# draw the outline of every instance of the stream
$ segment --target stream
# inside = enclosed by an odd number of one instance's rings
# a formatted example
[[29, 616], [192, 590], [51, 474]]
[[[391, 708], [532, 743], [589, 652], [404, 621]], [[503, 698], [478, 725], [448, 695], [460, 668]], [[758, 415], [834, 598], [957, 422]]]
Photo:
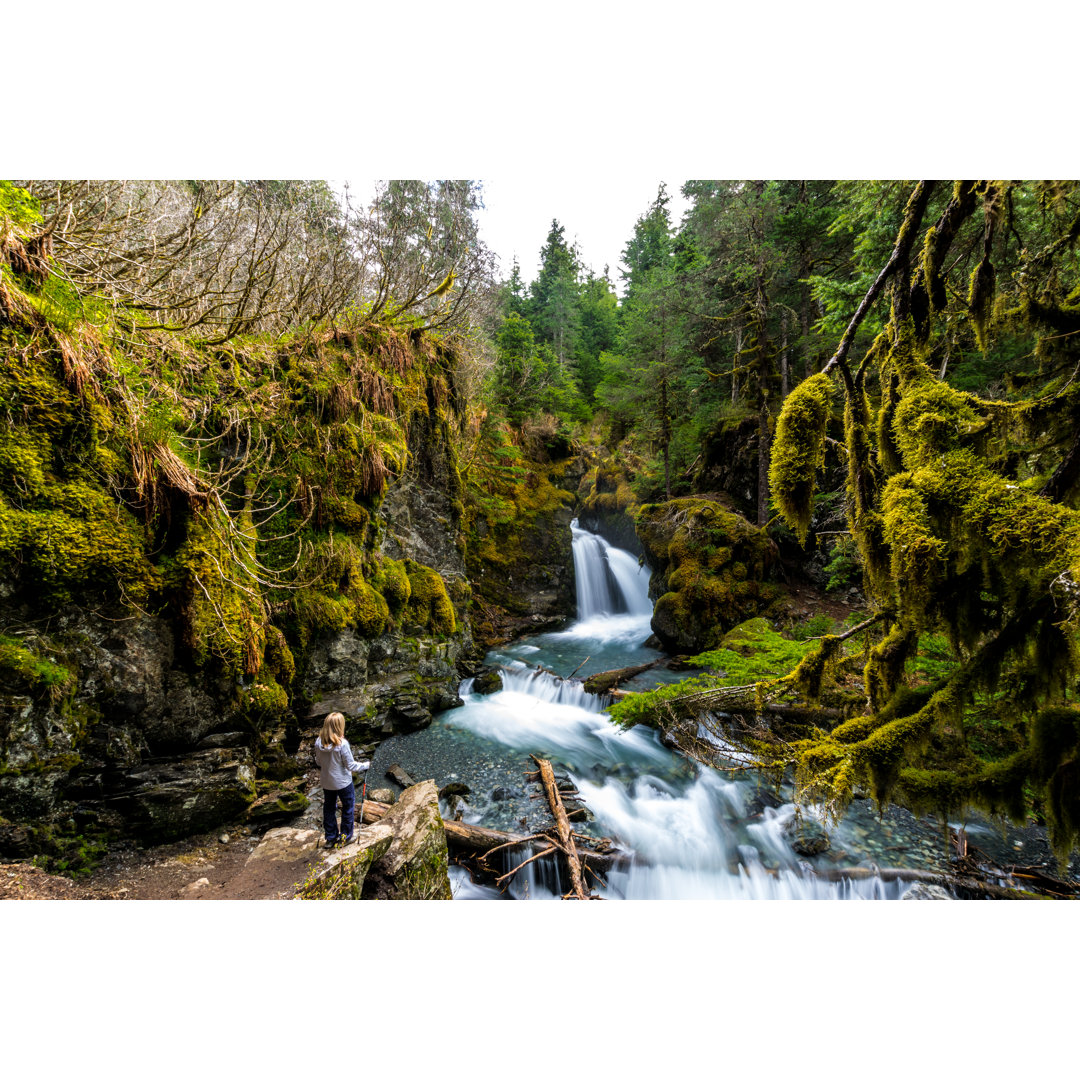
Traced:
[[[602, 698], [585, 693], [580, 680], [591, 673], [649, 662], [664, 654], [643, 644], [651, 636], [648, 573], [632, 555], [581, 529], [572, 525], [579, 620], [565, 630], [524, 638], [488, 653], [485, 663], [503, 666], [503, 689], [488, 696], [473, 692], [471, 678], [461, 685], [462, 706], [440, 714], [426, 730], [387, 739], [374, 754], [370, 783], [380, 787], [386, 768], [396, 762], [417, 779], [433, 777], [440, 789], [455, 782], [469, 787], [463, 803], [440, 805], [445, 817], [461, 810], [464, 822], [525, 834], [549, 827], [551, 819], [539, 785], [525, 776], [536, 768], [529, 754], [549, 758], [556, 772], [573, 782], [592, 817], [573, 826], [580, 832], [610, 837], [630, 856], [624, 868], [611, 871], [603, 882], [586, 877], [596, 895], [613, 899], [899, 899], [911, 885], [874, 877], [833, 883], [815, 876], [811, 869], [887, 866], [947, 872], [950, 858], [942, 824], [892, 807], [879, 817], [870, 800], [856, 800], [841, 824], [826, 831], [813, 807], [795, 808], [788, 788], [779, 793], [751, 772], [726, 775], [700, 766], [663, 746], [656, 731], [641, 725], [625, 731], [605, 717]], [[459, 899], [556, 899], [570, 887], [547, 858], [523, 867], [503, 890], [473, 883], [464, 867], [451, 866], [453, 893]], [[1006, 845], [1017, 862], [1025, 859], [1024, 839], [1009, 839], [996, 824], [967, 821], [968, 835], [985, 850]], [[686, 677], [657, 667], [624, 684], [632, 690]], [[528, 847], [502, 854], [506, 870], [529, 857]], [[821, 846], [827, 835], [827, 848], [815, 855], [806, 855], [807, 838]], [[801, 838], [802, 855], [792, 847]]]

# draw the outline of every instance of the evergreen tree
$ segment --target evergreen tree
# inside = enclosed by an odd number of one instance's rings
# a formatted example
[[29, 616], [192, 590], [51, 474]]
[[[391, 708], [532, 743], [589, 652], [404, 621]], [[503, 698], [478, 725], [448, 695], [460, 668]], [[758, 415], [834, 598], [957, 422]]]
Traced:
[[579, 322], [579, 287], [578, 280], [580, 265], [576, 253], [566, 244], [563, 226], [554, 218], [545, 244], [541, 251], [541, 268], [538, 278], [531, 286], [532, 308], [531, 317], [538, 340], [551, 345], [560, 363], [569, 367], [575, 352]]

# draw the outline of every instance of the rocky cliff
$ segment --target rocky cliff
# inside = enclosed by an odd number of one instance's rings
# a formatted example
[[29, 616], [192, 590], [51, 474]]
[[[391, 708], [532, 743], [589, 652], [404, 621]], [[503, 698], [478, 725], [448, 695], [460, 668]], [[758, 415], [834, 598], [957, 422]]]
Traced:
[[133, 339], [107, 318], [95, 322], [41, 261], [29, 260], [15, 235], [0, 244], [0, 398], [8, 411], [0, 436], [0, 852], [21, 857], [40, 852], [61, 868], [75, 869], [118, 834], [150, 843], [200, 831], [245, 813], [257, 821], [280, 819], [302, 808], [305, 739], [329, 708], [345, 711], [354, 744], [430, 722], [432, 711], [454, 703], [462, 666], [474, 653], [458, 450], [466, 415], [458, 384], [461, 359], [448, 344], [390, 327], [332, 328], [215, 346], [190, 343], [164, 332]]

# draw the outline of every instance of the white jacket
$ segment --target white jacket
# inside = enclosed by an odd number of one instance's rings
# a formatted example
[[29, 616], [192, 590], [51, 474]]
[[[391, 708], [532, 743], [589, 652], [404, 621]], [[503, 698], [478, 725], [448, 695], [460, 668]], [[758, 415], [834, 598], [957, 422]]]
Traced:
[[348, 739], [343, 739], [339, 745], [327, 748], [322, 745], [321, 739], [317, 737], [314, 746], [315, 759], [320, 767], [320, 786], [325, 790], [340, 790], [352, 784], [353, 774], [365, 771], [370, 767], [370, 762], [361, 762], [353, 759]]

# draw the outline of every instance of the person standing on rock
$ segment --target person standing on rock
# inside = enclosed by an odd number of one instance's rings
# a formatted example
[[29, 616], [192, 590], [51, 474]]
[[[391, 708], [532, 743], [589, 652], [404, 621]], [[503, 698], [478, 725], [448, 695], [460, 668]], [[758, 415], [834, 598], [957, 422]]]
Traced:
[[[314, 745], [315, 758], [320, 768], [320, 782], [324, 795], [323, 822], [327, 846], [335, 846], [339, 840], [346, 844], [352, 841], [354, 829], [355, 795], [353, 774], [367, 770], [371, 763], [354, 760], [349, 743], [344, 737], [345, 717], [339, 711], [328, 714]], [[339, 830], [336, 808], [338, 800], [341, 805], [341, 824]]]

